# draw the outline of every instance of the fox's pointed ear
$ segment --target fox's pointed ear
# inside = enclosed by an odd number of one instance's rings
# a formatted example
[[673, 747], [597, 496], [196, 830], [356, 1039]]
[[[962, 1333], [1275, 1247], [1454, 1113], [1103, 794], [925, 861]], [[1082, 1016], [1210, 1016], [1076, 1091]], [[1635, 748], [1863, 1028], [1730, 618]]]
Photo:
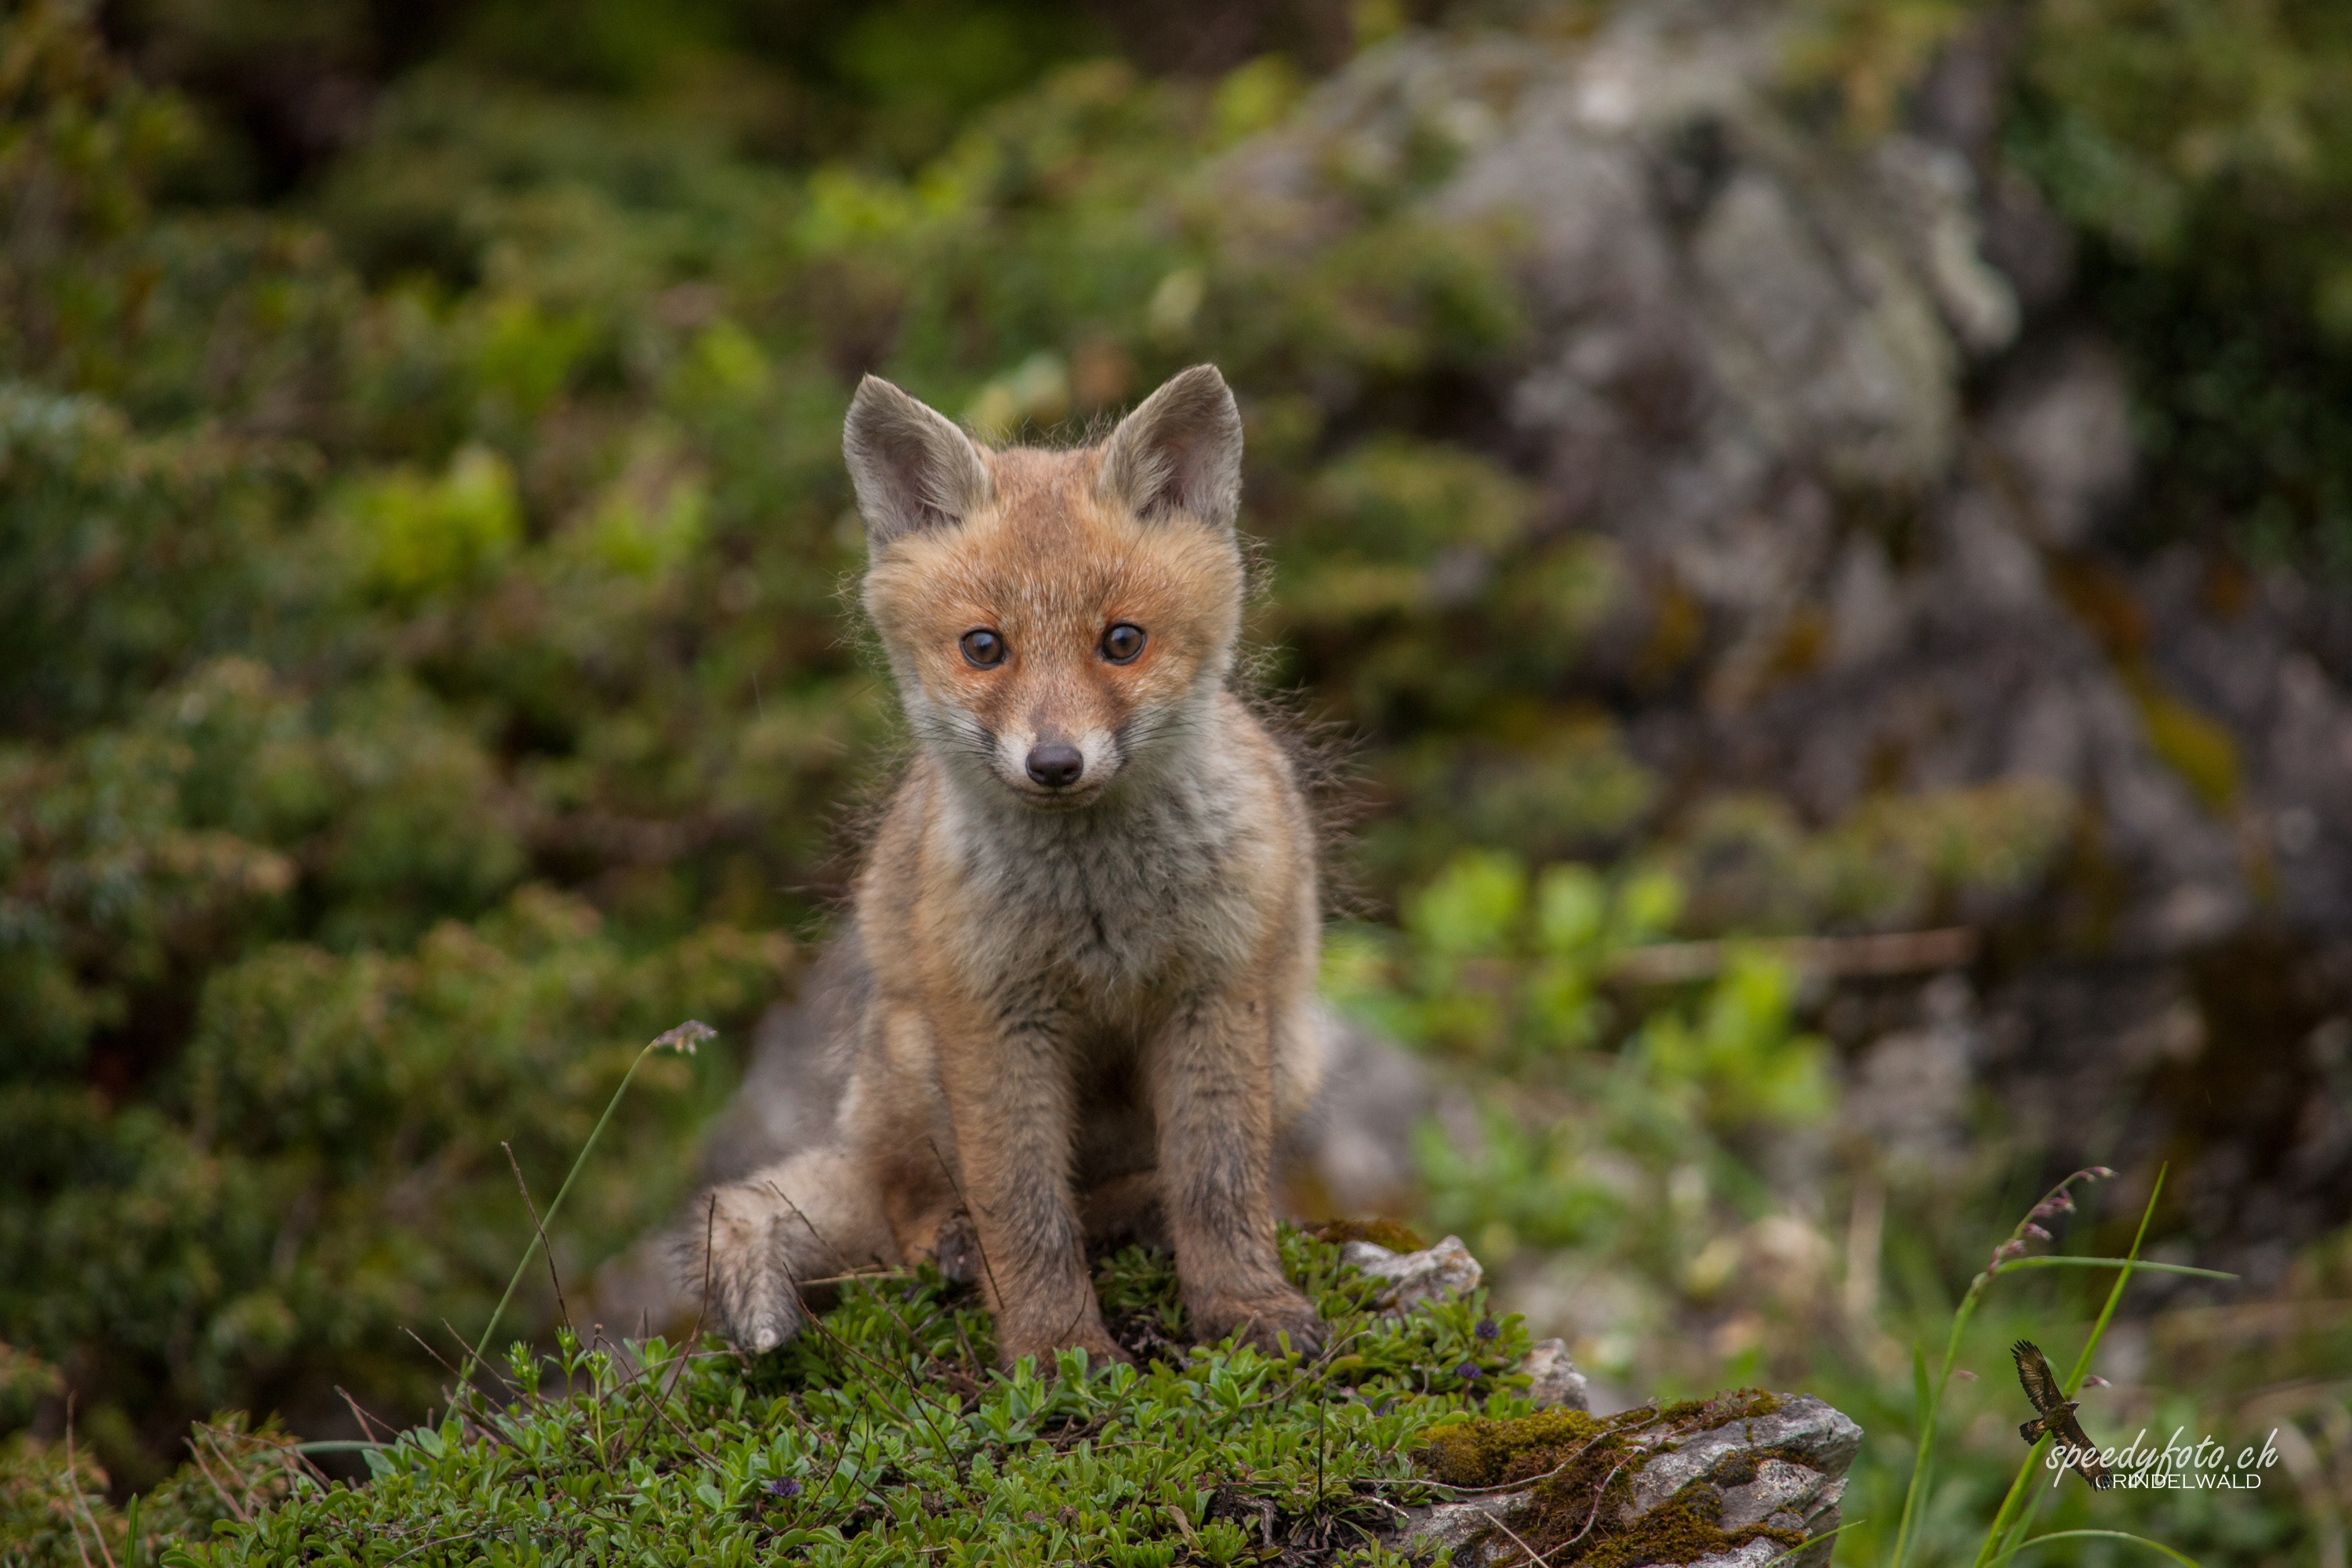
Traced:
[[1221, 530], [1234, 527], [1240, 501], [1243, 430], [1234, 397], [1216, 367], [1203, 363], [1177, 374], [1122, 420], [1106, 442], [1097, 489], [1104, 501], [1126, 506], [1138, 516], [1150, 521], [1181, 510]]
[[888, 382], [868, 374], [859, 384], [845, 422], [844, 453], [872, 546], [878, 547], [917, 530], [959, 522], [988, 500], [992, 488], [988, 471], [976, 445], [949, 419]]

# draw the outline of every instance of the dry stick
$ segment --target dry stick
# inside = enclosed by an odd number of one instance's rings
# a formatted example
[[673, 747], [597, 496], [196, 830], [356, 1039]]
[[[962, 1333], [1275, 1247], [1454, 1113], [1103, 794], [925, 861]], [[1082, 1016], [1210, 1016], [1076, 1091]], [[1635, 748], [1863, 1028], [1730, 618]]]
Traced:
[[[391, 1564], [395, 1565], [423, 1552], [465, 1540], [478, 1538], [484, 1531], [485, 1527], [478, 1526], [471, 1529], [422, 1542], [391, 1560]], [[496, 1527], [488, 1527], [494, 1534]]]
[[250, 1514], [230, 1493], [205, 1461], [202, 1453], [193, 1438], [188, 1442], [191, 1458], [223, 1501], [241, 1522], [250, 1522]]
[[[920, 1387], [906, 1371], [871, 1356], [830, 1328], [811, 1309], [797, 1282], [786, 1277], [803, 1321], [871, 1366], [887, 1368], [907, 1386], [915, 1404], [940, 1443], [943, 1452], [951, 1451], [951, 1443], [924, 1405]], [[771, 1183], [770, 1188], [821, 1246], [838, 1257], [845, 1255], [817, 1230], [813, 1222], [790, 1197]]]
[[[1664, 1418], [1661, 1411], [1647, 1420], [1630, 1426], [1603, 1431], [1589, 1440], [1567, 1459], [1548, 1471], [1519, 1480], [1484, 1487], [1452, 1487], [1448, 1489], [1461, 1495], [1475, 1495], [1526, 1489], [1559, 1475], [1574, 1465], [1591, 1448], [1609, 1437], [1642, 1431]], [[1407, 1478], [1415, 1484], [1446, 1485], [1423, 1481], [1416, 1478]]]
[[361, 1426], [362, 1439], [372, 1443], [377, 1442], [373, 1434], [373, 1426], [381, 1424], [396, 1441], [398, 1432], [391, 1424], [370, 1416], [349, 1391], [340, 1384], [334, 1384], [334, 1390], [344, 1401]]
[[1527, 1553], [1530, 1562], [1543, 1568], [1550, 1568], [1549, 1558], [1524, 1540], [1499, 1516], [1492, 1516], [1492, 1522], [1506, 1534]]
[[[460, 1346], [461, 1350], [466, 1348], [466, 1342], [444, 1316], [438, 1320], [445, 1331], [450, 1333], [454, 1341]], [[459, 1393], [479, 1393], [471, 1387], [470, 1384], [464, 1381], [467, 1374], [461, 1372], [459, 1375], [461, 1379]], [[491, 1367], [493, 1374], [498, 1375], [504, 1381], [503, 1374], [499, 1372], [497, 1368]], [[469, 1350], [468, 1354], [469, 1361], [478, 1360]]]
[[1609, 1487], [1629, 1460], [1621, 1460], [1604, 1479], [1597, 1490], [1594, 1503], [1586, 1523], [1576, 1535], [1561, 1544], [1563, 1548], [1574, 1544], [1587, 1534], [1596, 1521]]
[[[657, 1412], [664, 1413], [691, 1353], [691, 1347], [699, 1342], [709, 1294], [715, 1221], [716, 1192], [709, 1197], [706, 1220], [705, 1265], [698, 1315], [688, 1341], [680, 1346], [678, 1359], [671, 1373], [668, 1386], [660, 1391], [657, 1397]], [[640, 1428], [637, 1436], [617, 1461], [608, 1461], [608, 1467], [630, 1459], [650, 1433], [653, 1420], [648, 1419]], [[638, 1373], [632, 1382], [644, 1375], [641, 1357]]]
[[527, 1209], [530, 1213], [542, 1253], [546, 1259], [562, 1321], [567, 1329], [572, 1327], [560, 1280], [551, 1242], [540, 1215], [530, 1197], [517, 1159], [509, 1142], [501, 1140], [500, 1147], [507, 1156]]
[[661, 1396], [665, 1404], [674, 1392], [684, 1367], [691, 1358], [694, 1347], [699, 1344], [709, 1297], [715, 1224], [716, 1192], [709, 1197], [706, 1217], [705, 1263], [697, 1318], [687, 1340], [681, 1346], [677, 1363], [672, 1373], [669, 1384]]
[[977, 1214], [934, 1139], [926, 1139], [960, 1205], [966, 1213], [973, 1215], [973, 1241], [980, 1257], [984, 1275], [987, 1279], [992, 1305], [999, 1310], [1003, 1306], [1003, 1297], [995, 1279], [977, 1220]]

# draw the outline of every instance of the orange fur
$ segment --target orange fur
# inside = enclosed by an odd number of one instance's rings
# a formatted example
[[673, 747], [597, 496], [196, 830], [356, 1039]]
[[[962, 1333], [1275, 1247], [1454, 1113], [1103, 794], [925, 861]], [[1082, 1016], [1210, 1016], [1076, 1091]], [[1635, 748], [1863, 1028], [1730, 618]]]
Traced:
[[[1317, 1314], [1278, 1269], [1271, 1195], [1274, 1141], [1315, 1094], [1322, 1038], [1312, 1009], [1318, 928], [1313, 826], [1286, 756], [1230, 689], [1244, 578], [1235, 535], [1241, 427], [1222, 377], [1202, 366], [1175, 378], [1094, 448], [985, 450], [898, 389], [868, 379], [853, 407], [845, 441], [872, 547], [864, 592], [919, 747], [856, 881], [852, 936], [864, 1005], [848, 1040], [849, 1079], [833, 1141], [714, 1195], [713, 1300], [739, 1342], [764, 1350], [800, 1326], [800, 1281], [864, 1266], [933, 1258], [986, 1290], [1004, 1362], [1074, 1346], [1118, 1359], [1090, 1288], [1087, 1246], [1131, 1235], [1171, 1244], [1194, 1333], [1318, 1346]], [[1140, 649], [1118, 663], [1108, 629], [1139, 628]], [[997, 663], [966, 657], [972, 632], [993, 634]]]

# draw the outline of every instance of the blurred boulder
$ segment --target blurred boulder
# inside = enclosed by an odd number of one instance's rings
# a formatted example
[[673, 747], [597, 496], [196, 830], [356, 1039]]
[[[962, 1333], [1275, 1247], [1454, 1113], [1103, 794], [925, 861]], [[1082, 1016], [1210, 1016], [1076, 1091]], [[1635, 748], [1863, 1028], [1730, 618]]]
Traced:
[[[1787, 801], [1803, 831], [1831, 833], [1866, 811], [2031, 784], [2012, 824], [1980, 812], [1968, 862], [2019, 868], [1956, 903], [1922, 895], [1895, 918], [1965, 920], [1995, 931], [1973, 978], [1978, 1020], [1962, 1032], [1917, 994], [1860, 1067], [1860, 1100], [1893, 1150], [1962, 1083], [1987, 1080], [2012, 1113], [2048, 1125], [2053, 1160], [2128, 1161], [2178, 1135], [2237, 1147], [2238, 1205], [2315, 1217], [2352, 1212], [2352, 1176], [2314, 1177], [2322, 1164], [2212, 1058], [2225, 1039], [2273, 1063], [2281, 1102], [2323, 1087], [2304, 1040], [2327, 1018], [2352, 1014], [2352, 605], [2307, 584], [2182, 547], [2134, 552], [2137, 473], [2127, 386], [2113, 353], [2064, 310], [2072, 246], [2032, 189], [2000, 162], [1993, 132], [2007, 46], [1992, 22], [1963, 29], [1931, 69], [1905, 124], [1861, 143], [1798, 112], [1785, 71], [1791, 6], [1687, 0], [1622, 8], [1583, 38], [1411, 34], [1359, 58], [1223, 165], [1224, 244], [1273, 258], [1308, 253], [1360, 224], [1366, 188], [1398, 189], [1440, 222], [1508, 234], [1531, 330], [1489, 395], [1503, 422], [1490, 439], [1541, 484], [1540, 528], [1606, 540], [1623, 585], [1565, 700], [1606, 700], [1685, 824], [1716, 798]], [[1885, 920], [1865, 909], [1799, 908], [1786, 876], [1753, 877], [1722, 857], [1694, 859], [1693, 910], [1731, 928]], [[2252, 942], [2283, 955], [2282, 999], [2245, 994], [2253, 975], [2213, 960]], [[2144, 995], [2181, 994], [2202, 1026], [2141, 1026]], [[1710, 864], [1748, 879], [1711, 889]], [[1916, 1151], [1949, 1150], [1946, 1126]]]
[[1558, 1338], [1547, 1338], [1535, 1342], [1518, 1369], [1531, 1379], [1528, 1397], [1539, 1407], [1585, 1411], [1590, 1409], [1589, 1381], [1570, 1357], [1565, 1342]]
[[1402, 1254], [1370, 1241], [1355, 1240], [1344, 1244], [1343, 1259], [1368, 1278], [1387, 1281], [1380, 1303], [1389, 1310], [1402, 1313], [1426, 1302], [1461, 1296], [1477, 1289], [1484, 1278], [1482, 1267], [1457, 1237], [1448, 1236], [1432, 1247]]

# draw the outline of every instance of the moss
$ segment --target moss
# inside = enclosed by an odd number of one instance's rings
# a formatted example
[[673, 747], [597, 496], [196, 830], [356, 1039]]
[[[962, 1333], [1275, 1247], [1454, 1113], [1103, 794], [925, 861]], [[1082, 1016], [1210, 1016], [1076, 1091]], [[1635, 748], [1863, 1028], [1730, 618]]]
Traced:
[[1717, 1468], [1708, 1479], [1718, 1487], [1735, 1487], [1747, 1485], [1757, 1478], [1759, 1468], [1759, 1455], [1744, 1450], [1736, 1453], [1727, 1460]]
[[1420, 1458], [1432, 1474], [1449, 1485], [1466, 1489], [1496, 1486], [1554, 1468], [1572, 1451], [1609, 1428], [1611, 1423], [1581, 1412], [1552, 1410], [1518, 1419], [1475, 1419], [1442, 1427], [1433, 1433]]
[[[1710, 1488], [1694, 1487], [1622, 1528], [1595, 1532], [1574, 1556], [1550, 1556], [1554, 1563], [1575, 1563], [1585, 1568], [1628, 1568], [1631, 1564], [1683, 1563], [1734, 1551], [1756, 1539], [1768, 1539], [1785, 1549], [1801, 1547], [1807, 1538], [1803, 1532], [1757, 1525], [1728, 1531], [1720, 1528], [1721, 1497]], [[1541, 1542], [1529, 1538], [1538, 1550], [1550, 1553]]]
[[1445, 1426], [1433, 1432], [1418, 1458], [1430, 1473], [1450, 1485], [1471, 1489], [1532, 1482], [1530, 1499], [1508, 1522], [1518, 1539], [1554, 1563], [1611, 1568], [1639, 1563], [1687, 1563], [1766, 1537], [1791, 1549], [1803, 1543], [1803, 1534], [1758, 1525], [1727, 1532], [1720, 1527], [1721, 1487], [1754, 1480], [1760, 1458], [1802, 1458], [1774, 1448], [1732, 1458], [1708, 1486], [1696, 1486], [1626, 1524], [1614, 1517], [1631, 1497], [1633, 1479], [1653, 1455], [1706, 1430], [1773, 1414], [1780, 1398], [1763, 1390], [1739, 1389], [1704, 1399], [1641, 1407], [1602, 1419], [1579, 1412], [1549, 1411], [1518, 1419], [1474, 1419]]
[[2240, 792], [2242, 763], [2237, 740], [2228, 727], [2170, 693], [2143, 668], [2126, 673], [2125, 684], [2137, 708], [2150, 749], [2182, 782], [2210, 816], [2225, 816], [2233, 809]]
[[1334, 1219], [1307, 1228], [1317, 1239], [1337, 1245], [1361, 1240], [1401, 1253], [1423, 1250], [1431, 1244], [1417, 1232], [1400, 1221], [1385, 1218]]
[[1714, 1394], [1705, 1399], [1675, 1402], [1657, 1408], [1654, 1415], [1664, 1424], [1674, 1426], [1689, 1426], [1693, 1433], [1713, 1429], [1737, 1420], [1752, 1420], [1776, 1413], [1781, 1405], [1779, 1395], [1762, 1390], [1745, 1388]]
[[[742, 1563], [818, 1561], [842, 1568], [891, 1568], [940, 1559], [1024, 1563], [1399, 1560], [1384, 1549], [1353, 1550], [1390, 1523], [1387, 1497], [1411, 1503], [1439, 1491], [1408, 1459], [1433, 1423], [1486, 1408], [1525, 1410], [1496, 1390], [1527, 1348], [1524, 1326], [1508, 1319], [1483, 1336], [1484, 1300], [1449, 1300], [1398, 1318], [1370, 1309], [1332, 1247], [1284, 1228], [1285, 1268], [1357, 1360], [1349, 1379], [1229, 1344], [1191, 1346], [1150, 1365], [994, 1369], [980, 1293], [926, 1268], [845, 1285], [840, 1303], [781, 1351], [744, 1359], [709, 1342], [695, 1355], [654, 1339], [622, 1351], [565, 1336], [551, 1363], [518, 1346], [507, 1358], [511, 1403], [478, 1387], [437, 1427], [406, 1432], [372, 1453], [364, 1485], [287, 1480], [298, 1458], [280, 1436], [251, 1466], [275, 1491], [218, 1531], [211, 1484], [196, 1475], [172, 1521], [193, 1568], [235, 1568], [329, 1560], [371, 1568], [462, 1558]], [[86, 1560], [100, 1563], [88, 1521], [96, 1510], [120, 1568], [152, 1568], [155, 1555], [124, 1556], [128, 1522], [88, 1476], [74, 1504], [48, 1444], [46, 1471], [12, 1487], [12, 1452], [0, 1447], [0, 1564], [36, 1531], [43, 1543], [35, 1563], [78, 1563], [67, 1506], [80, 1514]], [[1104, 1259], [1097, 1277], [1135, 1313], [1154, 1313], [1177, 1283], [1170, 1255], [1135, 1247]]]

